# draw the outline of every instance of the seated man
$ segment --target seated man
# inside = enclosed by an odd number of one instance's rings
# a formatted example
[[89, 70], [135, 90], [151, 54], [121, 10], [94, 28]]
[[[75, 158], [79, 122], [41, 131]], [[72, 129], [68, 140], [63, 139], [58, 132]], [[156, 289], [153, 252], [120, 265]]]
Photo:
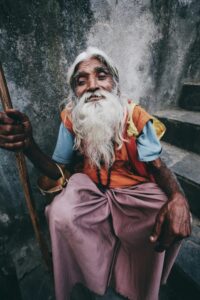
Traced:
[[56, 295], [57, 300], [69, 300], [72, 288], [77, 282], [84, 285], [96, 294], [103, 295], [110, 284], [119, 294], [132, 300], [157, 300], [160, 284], [165, 283], [178, 251], [181, 239], [188, 236], [191, 231], [190, 217], [188, 204], [174, 176], [160, 158], [161, 148], [157, 135], [162, 135], [163, 127], [158, 121], [159, 128], [154, 126], [154, 119], [139, 106], [134, 104], [131, 100], [124, 99], [120, 94], [118, 73], [116, 68], [104, 52], [91, 47], [78, 56], [69, 71], [68, 77], [71, 90], [68, 103], [61, 115], [62, 121], [56, 147], [52, 159], [43, 154], [33, 139], [30, 121], [25, 115], [15, 110], [10, 110], [0, 114], [0, 147], [14, 151], [23, 150], [26, 156], [48, 177], [57, 180], [60, 176], [60, 167], [64, 170], [74, 163], [74, 153], [78, 152], [83, 158], [83, 164], [78, 173], [74, 173], [70, 178], [67, 185], [46, 209], [46, 214], [48, 221], [51, 237]]

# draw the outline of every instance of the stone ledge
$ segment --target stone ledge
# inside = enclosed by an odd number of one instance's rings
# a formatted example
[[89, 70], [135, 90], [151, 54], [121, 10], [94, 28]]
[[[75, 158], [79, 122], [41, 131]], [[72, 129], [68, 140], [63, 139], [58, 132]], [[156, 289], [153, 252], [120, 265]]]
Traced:
[[162, 141], [163, 151], [161, 157], [177, 176], [181, 185], [185, 192], [190, 204], [192, 212], [196, 215], [200, 217], [200, 202], [198, 196], [200, 193], [200, 172], [199, 174], [200, 166], [200, 156], [191, 152], [184, 150], [166, 143]]
[[161, 156], [168, 166], [173, 169], [173, 171], [177, 174], [198, 185], [200, 185], [200, 155], [195, 154], [191, 152], [184, 150], [181, 149], [175, 146], [169, 144], [165, 142], [161, 142], [161, 143], [163, 147], [162, 155]]
[[178, 147], [200, 154], [200, 112], [194, 112], [188, 111], [181, 109], [174, 109], [172, 110], [159, 111], [155, 113], [155, 116], [162, 121], [165, 125], [167, 129], [165, 134], [163, 140]]
[[163, 159], [170, 168], [175, 172], [188, 198], [192, 210], [194, 214], [193, 217], [192, 234], [188, 239], [184, 240], [171, 275], [170, 274], [169, 283], [171, 283], [173, 288], [175, 288], [175, 281], [177, 284], [176, 288], [182, 299], [189, 299], [187, 295], [190, 295], [190, 299], [199, 299], [197, 296], [200, 291], [200, 271], [199, 267], [200, 263], [200, 219], [195, 215], [200, 216], [200, 205], [198, 197], [200, 193], [200, 176], [199, 172], [200, 168], [200, 156], [188, 151], [179, 148], [166, 143], [162, 142], [163, 149], [162, 156]]
[[170, 109], [162, 111], [157, 111], [155, 114], [156, 116], [160, 118], [164, 118], [173, 120], [186, 124], [186, 123], [188, 124], [200, 126], [200, 112], [195, 112], [186, 110], [179, 108], [173, 108], [175, 109]]
[[181, 249], [177, 258], [176, 263], [184, 272], [188, 276], [192, 279], [199, 288], [200, 290], [200, 267], [199, 269], [200, 263], [200, 220], [197, 218], [193, 217], [192, 233], [191, 235], [188, 239], [184, 240]]
[[168, 280], [168, 283], [171, 288], [176, 290], [181, 300], [186, 300], [190, 299], [195, 300], [199, 300], [200, 290], [200, 271], [199, 267], [200, 263], [200, 220], [194, 217], [192, 228], [192, 234], [188, 239], [184, 240], [178, 256], [174, 266]]
[[52, 275], [48, 271], [46, 266], [42, 258], [40, 250], [35, 238], [33, 237], [23, 241], [23, 243], [17, 244], [17, 246], [11, 249], [10, 253], [15, 266], [16, 271], [22, 298], [22, 300], [45, 300], [43, 299], [50, 300], [55, 300], [54, 295], [54, 285]]

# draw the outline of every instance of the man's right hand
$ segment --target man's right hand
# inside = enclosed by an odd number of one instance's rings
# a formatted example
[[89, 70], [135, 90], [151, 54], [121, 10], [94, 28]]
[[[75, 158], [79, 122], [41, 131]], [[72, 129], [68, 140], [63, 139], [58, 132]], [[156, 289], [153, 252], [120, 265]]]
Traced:
[[29, 118], [24, 114], [14, 109], [9, 109], [4, 112], [0, 112], [0, 148], [6, 149], [12, 151], [23, 151], [26, 156], [34, 165], [37, 168], [46, 176], [54, 180], [58, 180], [61, 176], [61, 173], [58, 167], [52, 159], [43, 153], [35, 142], [32, 135], [32, 127]]
[[11, 151], [23, 151], [29, 148], [33, 140], [32, 135], [32, 129], [31, 124], [28, 117], [24, 114], [14, 109], [9, 109], [4, 112], [0, 112], [0, 147]]

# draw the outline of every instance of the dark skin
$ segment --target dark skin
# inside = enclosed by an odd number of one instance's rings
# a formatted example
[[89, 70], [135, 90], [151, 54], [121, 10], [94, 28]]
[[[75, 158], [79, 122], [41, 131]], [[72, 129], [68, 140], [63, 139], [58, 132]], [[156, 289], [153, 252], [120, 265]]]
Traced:
[[[167, 167], [162, 160], [159, 158], [147, 164], [151, 172], [153, 172], [156, 182], [166, 194], [168, 198], [168, 200], [161, 208], [157, 215], [152, 233], [150, 237], [150, 242], [155, 244], [155, 251], [162, 252], [175, 242], [187, 237], [191, 234], [191, 228], [189, 206], [187, 201], [173, 173]], [[0, 147], [10, 151], [23, 151], [24, 153], [40, 171], [48, 177], [55, 180], [60, 177], [60, 172], [54, 161], [42, 152], [34, 140], [32, 133], [32, 126], [27, 116], [16, 110], [11, 109], [4, 112], [0, 112]], [[114, 85], [111, 75], [107, 71], [103, 72], [103, 68], [107, 68], [104, 64], [96, 59], [92, 58], [80, 63], [78, 70], [77, 84], [75, 88], [75, 92], [78, 97], [81, 97], [85, 92], [103, 90], [111, 91]], [[92, 101], [101, 101], [101, 99], [95, 97], [90, 99]], [[63, 169], [67, 169], [68, 166], [60, 165]]]
[[156, 243], [156, 249], [159, 253], [165, 250], [171, 245], [175, 242], [187, 237], [191, 234], [191, 226], [189, 206], [187, 201], [179, 185], [175, 176], [171, 171], [160, 158], [159, 158], [154, 161], [148, 163], [149, 167], [153, 173], [155, 178], [156, 182], [166, 194], [168, 198], [168, 201], [162, 207], [157, 215], [156, 220], [150, 239], [151, 242]]
[[[28, 117], [24, 114], [18, 111], [13, 109], [9, 109], [4, 113], [0, 111], [0, 147], [7, 150], [16, 152], [19, 151], [23, 151], [24, 153], [41, 172], [51, 178], [55, 180], [60, 177], [60, 172], [52, 159], [43, 153], [37, 145], [34, 140], [32, 133], [32, 127]], [[64, 165], [59, 165], [62, 167]]]

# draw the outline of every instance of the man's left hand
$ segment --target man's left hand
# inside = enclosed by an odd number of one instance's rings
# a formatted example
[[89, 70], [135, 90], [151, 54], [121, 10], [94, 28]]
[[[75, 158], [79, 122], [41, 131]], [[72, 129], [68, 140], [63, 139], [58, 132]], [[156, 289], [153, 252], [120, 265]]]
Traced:
[[160, 210], [156, 218], [155, 224], [152, 233], [150, 237], [150, 241], [156, 244], [155, 250], [158, 252], [162, 252], [168, 248], [174, 243], [183, 239], [187, 237], [191, 234], [191, 215], [189, 211], [189, 207], [187, 201], [182, 193], [177, 192]]

